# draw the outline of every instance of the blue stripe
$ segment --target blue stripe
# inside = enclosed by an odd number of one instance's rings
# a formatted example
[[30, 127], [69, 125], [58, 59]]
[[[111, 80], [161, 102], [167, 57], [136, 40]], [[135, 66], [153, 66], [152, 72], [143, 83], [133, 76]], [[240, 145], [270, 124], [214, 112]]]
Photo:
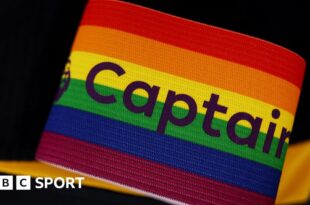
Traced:
[[220, 151], [174, 138], [121, 122], [97, 115], [75, 109], [62, 106], [54, 106], [51, 112], [45, 129], [49, 131], [107, 147], [160, 163], [202, 176], [206, 177], [253, 191], [271, 197], [275, 197], [281, 173], [280, 171], [268, 166]]

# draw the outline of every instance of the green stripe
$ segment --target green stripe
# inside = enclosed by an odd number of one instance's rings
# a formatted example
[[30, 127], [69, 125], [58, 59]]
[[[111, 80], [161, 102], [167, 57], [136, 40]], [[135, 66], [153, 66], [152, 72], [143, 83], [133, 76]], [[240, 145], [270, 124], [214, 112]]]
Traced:
[[[238, 145], [231, 141], [227, 135], [226, 128], [227, 121], [214, 118], [213, 121], [212, 127], [220, 130], [221, 136], [217, 138], [215, 137], [209, 136], [203, 131], [202, 126], [204, 115], [200, 114], [197, 114], [196, 119], [190, 124], [184, 127], [180, 127], [169, 123], [166, 128], [165, 134], [174, 137], [219, 150], [270, 166], [279, 170], [282, 170], [284, 158], [287, 148], [287, 144], [284, 145], [281, 159], [275, 157], [276, 150], [279, 140], [280, 139], [274, 137], [269, 154], [262, 152], [265, 137], [265, 133], [260, 133], [254, 150], [245, 145]], [[163, 107], [163, 103], [157, 102], [151, 117], [146, 117], [141, 113], [137, 114], [130, 111], [123, 105], [123, 91], [100, 85], [95, 85], [97, 92], [102, 93], [106, 95], [113, 94], [118, 102], [111, 104], [102, 104], [95, 101], [87, 94], [84, 81], [72, 79], [71, 78], [69, 87], [58, 102], [56, 104], [74, 108], [93, 113], [110, 118], [155, 131], [159, 121]], [[236, 131], [239, 136], [246, 136], [251, 130], [248, 128], [241, 126], [237, 126]], [[186, 110], [178, 107], [173, 107], [173, 113], [178, 116], [185, 116], [187, 112]], [[146, 102], [147, 98], [136, 95], [133, 95], [132, 99], [137, 105]]]

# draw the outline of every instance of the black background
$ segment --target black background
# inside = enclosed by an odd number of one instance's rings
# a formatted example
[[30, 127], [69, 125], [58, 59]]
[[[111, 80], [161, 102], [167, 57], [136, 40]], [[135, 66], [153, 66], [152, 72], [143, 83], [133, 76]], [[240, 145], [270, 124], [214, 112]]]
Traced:
[[[0, 2], [0, 144], [0, 159], [15, 160], [30, 160], [34, 158], [35, 151], [57, 89], [66, 60], [86, 2], [85, 0], [9, 0]], [[305, 1], [270, 1], [265, 0], [255, 1], [198, 1], [158, 0], [134, 0], [130, 1], [169, 13], [198, 21], [240, 32], [268, 40], [288, 48], [298, 53], [309, 61], [309, 35], [308, 28], [309, 22], [306, 17], [307, 8]], [[310, 102], [310, 71], [307, 70], [291, 140], [292, 144], [309, 138], [310, 134], [309, 124], [310, 120], [310, 112], [309, 108]], [[50, 197], [50, 201], [59, 204], [68, 204], [65, 198]], [[77, 204], [83, 204], [83, 200], [79, 202], [68, 195], [68, 201]], [[100, 204], [113, 204], [104, 201]], [[44, 196], [37, 193], [36, 198]], [[14, 199], [13, 195], [9, 199]]]

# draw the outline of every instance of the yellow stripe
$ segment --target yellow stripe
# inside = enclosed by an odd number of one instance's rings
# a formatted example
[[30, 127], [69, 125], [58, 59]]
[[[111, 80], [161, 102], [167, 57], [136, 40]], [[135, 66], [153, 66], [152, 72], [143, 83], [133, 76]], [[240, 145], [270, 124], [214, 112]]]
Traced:
[[[216, 112], [215, 117], [226, 121], [234, 114], [238, 112], [248, 112], [253, 116], [263, 118], [263, 121], [261, 131], [266, 133], [269, 125], [269, 122], [272, 121], [278, 124], [275, 135], [279, 137], [282, 127], [283, 126], [290, 130], [292, 128], [293, 120], [293, 115], [286, 111], [278, 108], [281, 112], [281, 117], [277, 120], [272, 119], [271, 112], [276, 107], [258, 100], [222, 89], [172, 75], [135, 64], [109, 57], [85, 52], [73, 51], [70, 58], [71, 60], [71, 77], [76, 79], [85, 80], [89, 72], [93, 67], [95, 65], [102, 62], [112, 62], [121, 66], [127, 73], [119, 78], [115, 73], [110, 71], [102, 72], [96, 76], [95, 83], [121, 90], [125, 89], [129, 83], [139, 80], [146, 82], [150, 85], [158, 85], [161, 89], [157, 101], [165, 102], [166, 96], [169, 89], [177, 92], [175, 93], [183, 93], [189, 95], [194, 98], [197, 104], [199, 113], [205, 114], [206, 110], [202, 105], [204, 100], [209, 100], [211, 94], [214, 93], [220, 95], [219, 104], [227, 106], [228, 110], [226, 114]], [[146, 93], [142, 91], [136, 91], [135, 94], [147, 97]], [[177, 106], [187, 109], [187, 105], [180, 103], [176, 103]], [[240, 125], [251, 127], [247, 122], [241, 121]]]
[[53, 178], [60, 177], [86, 177], [82, 182], [83, 185], [98, 188], [105, 189], [122, 193], [131, 194], [135, 195], [142, 196], [142, 195], [138, 193], [112, 183], [101, 180], [84, 175], [81, 173], [76, 173], [72, 171], [62, 169], [46, 164], [36, 161], [0, 161], [0, 172], [18, 175], [29, 175], [33, 177], [49, 177]]

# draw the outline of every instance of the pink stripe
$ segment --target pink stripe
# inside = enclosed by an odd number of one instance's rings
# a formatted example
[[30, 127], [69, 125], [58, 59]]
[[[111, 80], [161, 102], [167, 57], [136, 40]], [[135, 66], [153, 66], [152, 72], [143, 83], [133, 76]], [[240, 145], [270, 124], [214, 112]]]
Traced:
[[168, 198], [192, 204], [203, 204], [213, 202], [216, 204], [229, 204], [234, 201], [246, 204], [273, 204], [273, 199], [245, 190], [192, 174], [163, 165], [99, 146], [56, 134], [45, 132], [37, 152], [37, 158], [43, 160], [51, 162], [84, 172], [96, 176], [123, 184]]

